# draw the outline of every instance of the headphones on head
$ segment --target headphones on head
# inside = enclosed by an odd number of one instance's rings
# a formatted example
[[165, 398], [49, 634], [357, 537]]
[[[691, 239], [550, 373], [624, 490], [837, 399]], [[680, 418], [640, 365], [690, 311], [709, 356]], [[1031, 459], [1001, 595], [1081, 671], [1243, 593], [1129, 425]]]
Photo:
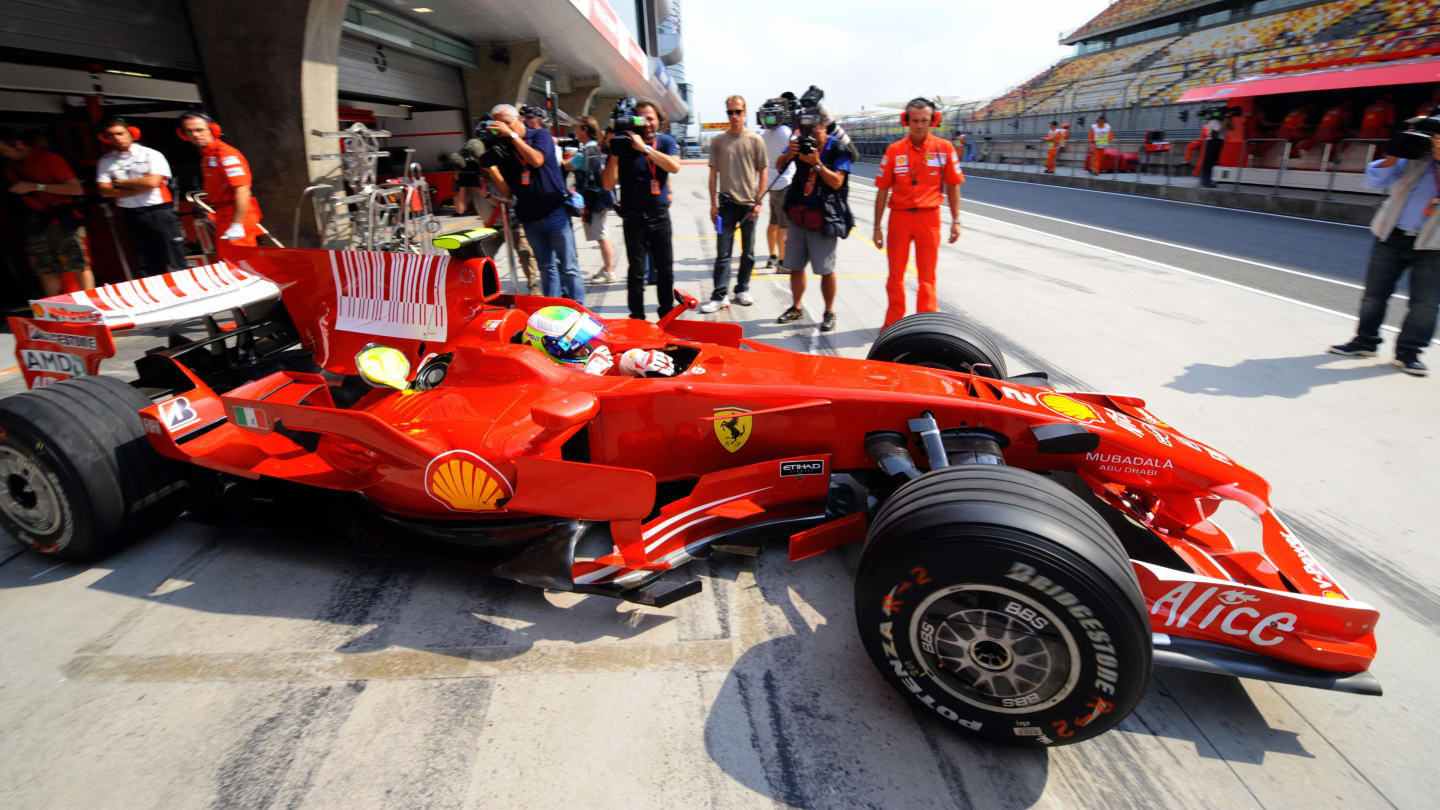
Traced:
[[910, 105], [923, 104], [929, 107], [932, 111], [932, 118], [929, 126], [933, 128], [942, 126], [942, 115], [939, 111], [937, 105], [933, 102], [923, 97], [916, 97], [907, 103], [907, 108], [901, 113], [901, 124], [909, 126], [908, 113]]
[[104, 130], [117, 125], [125, 126], [132, 138], [138, 141], [141, 137], [141, 130], [135, 126], [131, 126], [122, 118], [115, 118], [109, 126], [102, 129], [97, 133], [97, 139], [103, 144], [110, 146], [115, 146], [114, 139]]
[[175, 130], [177, 136], [185, 141], [186, 136], [181, 126], [178, 125], [191, 118], [199, 118], [207, 123], [212, 134], [216, 139], [220, 139], [222, 135], [222, 130], [219, 124], [212, 118], [203, 112], [197, 111], [192, 111], [184, 114], [177, 122], [177, 126]]

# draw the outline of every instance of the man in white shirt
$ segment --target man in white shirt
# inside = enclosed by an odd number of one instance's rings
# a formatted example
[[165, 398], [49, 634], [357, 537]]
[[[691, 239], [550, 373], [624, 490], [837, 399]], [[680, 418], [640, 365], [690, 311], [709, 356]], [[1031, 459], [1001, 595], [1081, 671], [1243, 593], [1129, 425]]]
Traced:
[[141, 132], [119, 118], [109, 118], [99, 124], [100, 139], [114, 149], [101, 157], [97, 166], [96, 180], [102, 196], [115, 199], [124, 216], [131, 243], [137, 258], [141, 275], [153, 275], [186, 268], [184, 242], [168, 185], [172, 171], [164, 154], [135, 142]]
[[795, 163], [790, 163], [777, 181], [774, 166], [780, 155], [788, 152], [792, 135], [792, 129], [783, 123], [772, 127], [762, 114], [761, 121], [764, 131], [763, 137], [766, 147], [769, 166], [766, 182], [774, 181], [769, 190], [770, 211], [766, 234], [770, 256], [765, 269], [783, 268], [788, 222], [784, 210], [784, 199], [786, 191], [795, 172]]

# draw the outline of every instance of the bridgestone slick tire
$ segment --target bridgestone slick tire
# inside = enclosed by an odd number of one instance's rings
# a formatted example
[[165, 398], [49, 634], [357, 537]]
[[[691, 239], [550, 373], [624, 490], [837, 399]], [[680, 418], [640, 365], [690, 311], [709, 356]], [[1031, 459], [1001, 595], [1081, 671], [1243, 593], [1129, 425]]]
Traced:
[[987, 335], [948, 313], [931, 312], [909, 315], [884, 329], [867, 354], [867, 359], [949, 369], [953, 371], [968, 372], [974, 364], [987, 364], [993, 367], [999, 379], [1007, 376], [1003, 355], [998, 346]]
[[1125, 552], [1111, 529], [1082, 500], [1046, 477], [1011, 467], [966, 464], [932, 471], [902, 486], [876, 513], [862, 554], [855, 589], [857, 621], [865, 648], [886, 679], [913, 703], [959, 729], [994, 741], [1027, 746], [1072, 744], [1095, 736], [1118, 724], [1140, 700], [1151, 674], [1151, 637], [1142, 595]]
[[34, 551], [66, 560], [90, 559], [109, 552], [176, 515], [186, 491], [182, 466], [157, 454], [149, 444], [137, 412], [151, 403], [148, 397], [121, 380], [100, 376], [72, 379], [0, 400], [0, 527]]

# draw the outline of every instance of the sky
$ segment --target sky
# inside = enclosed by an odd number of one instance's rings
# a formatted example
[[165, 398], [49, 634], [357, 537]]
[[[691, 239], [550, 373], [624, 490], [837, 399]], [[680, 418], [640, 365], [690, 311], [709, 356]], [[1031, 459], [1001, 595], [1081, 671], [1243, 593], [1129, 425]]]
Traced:
[[975, 100], [996, 96], [1072, 53], [1073, 48], [1058, 45], [1059, 33], [1077, 28], [1109, 5], [1110, 0], [1019, 0], [999, 3], [956, 0], [947, 3], [919, 0], [836, 0], [802, 3], [784, 0], [689, 0], [682, 5], [686, 78], [694, 87], [694, 108], [700, 122], [724, 122], [724, 98], [734, 92], [746, 97], [752, 126], [759, 103], [788, 89], [799, 96], [813, 83], [825, 91], [825, 103], [833, 113], [852, 113], [891, 101], [903, 102], [918, 95], [943, 95]]

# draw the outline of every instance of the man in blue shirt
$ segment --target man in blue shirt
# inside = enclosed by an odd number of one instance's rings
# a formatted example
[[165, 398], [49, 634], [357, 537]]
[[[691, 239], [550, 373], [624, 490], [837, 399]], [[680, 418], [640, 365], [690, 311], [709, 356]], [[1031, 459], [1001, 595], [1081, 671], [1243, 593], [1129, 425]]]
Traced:
[[492, 108], [491, 118], [500, 127], [496, 131], [511, 138], [512, 157], [497, 166], [504, 183], [498, 183], [502, 194], [516, 197], [516, 213], [540, 266], [543, 294], [552, 297], [562, 296], [583, 304], [585, 293], [570, 217], [564, 206], [567, 190], [558, 162], [554, 137], [544, 128], [527, 128], [512, 105], [502, 104]]
[[[677, 143], [672, 137], [661, 132], [666, 120], [657, 102], [643, 98], [635, 102], [635, 114], [644, 121], [643, 135], [635, 131], [614, 134], [611, 139], [611, 151], [602, 174], [602, 185], [607, 190], [620, 189], [620, 208], [627, 255], [627, 293], [629, 318], [644, 320], [645, 258], [648, 254], [655, 271], [659, 316], [664, 317], [674, 305], [672, 228], [668, 211], [670, 203], [669, 176], [679, 171], [681, 165]], [[617, 148], [616, 141], [626, 142]]]
[[[802, 116], [800, 129], [787, 151], [776, 160], [776, 170], [783, 172], [793, 163], [798, 167], [784, 198], [788, 224], [783, 267], [790, 273], [792, 304], [776, 321], [782, 325], [804, 318], [802, 301], [807, 285], [805, 267], [808, 262], [813, 273], [820, 276], [824, 310], [819, 331], [828, 332], [837, 328], [834, 306], [837, 290], [835, 274], [837, 240], [848, 235], [854, 223], [848, 208], [848, 176], [855, 156], [854, 149], [843, 129], [831, 122], [828, 113], [821, 104], [813, 116]], [[809, 135], [817, 144], [803, 155], [799, 147], [800, 137]]]
[[1376, 239], [1369, 258], [1356, 335], [1350, 342], [1329, 347], [1329, 353], [1353, 356], [1374, 356], [1382, 341], [1379, 332], [1390, 296], [1407, 267], [1411, 272], [1409, 308], [1397, 339], [1394, 363], [1414, 376], [1425, 376], [1429, 370], [1418, 357], [1434, 336], [1440, 302], [1440, 116], [1410, 122], [1431, 135], [1431, 156], [1408, 160], [1392, 156], [1370, 163], [1366, 171], [1365, 186], [1390, 191], [1373, 220], [1370, 228]]

